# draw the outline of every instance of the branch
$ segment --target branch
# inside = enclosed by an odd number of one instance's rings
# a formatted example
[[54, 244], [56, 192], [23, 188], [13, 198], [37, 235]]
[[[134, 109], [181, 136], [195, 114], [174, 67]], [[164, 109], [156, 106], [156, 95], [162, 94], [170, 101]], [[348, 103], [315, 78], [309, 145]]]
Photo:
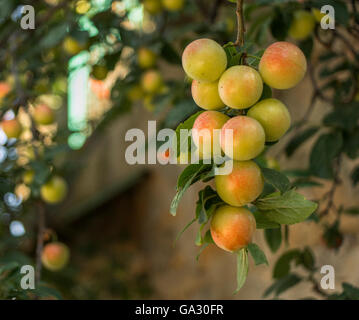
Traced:
[[236, 46], [243, 46], [244, 44], [244, 37], [245, 29], [243, 11], [243, 4], [244, 0], [237, 0], [237, 7], [236, 11], [237, 19], [237, 38], [234, 44]]
[[36, 257], [36, 275], [35, 273], [36, 284], [38, 285], [41, 279], [41, 273], [42, 263], [41, 259], [43, 248], [43, 244], [45, 225], [45, 208], [43, 203], [39, 201], [38, 206], [38, 228], [37, 232], [38, 232], [37, 236]]

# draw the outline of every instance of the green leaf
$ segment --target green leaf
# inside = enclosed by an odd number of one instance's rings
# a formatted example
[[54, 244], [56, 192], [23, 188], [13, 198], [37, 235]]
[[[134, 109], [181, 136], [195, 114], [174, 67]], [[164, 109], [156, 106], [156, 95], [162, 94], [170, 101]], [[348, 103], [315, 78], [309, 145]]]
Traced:
[[266, 257], [264, 253], [260, 248], [259, 246], [253, 243], [250, 243], [247, 247], [254, 260], [256, 266], [257, 265], [264, 264], [268, 265], [268, 262]]
[[256, 220], [256, 228], [259, 229], [266, 229], [279, 228], [280, 226], [279, 224], [270, 220], [266, 217], [264, 213], [261, 212], [256, 210], [257, 211], [252, 211], [253, 214]]
[[270, 184], [282, 193], [283, 193], [289, 190], [290, 186], [290, 182], [286, 176], [278, 171], [268, 168], [262, 167], [261, 170], [264, 178], [266, 182]]
[[[180, 154], [181, 149], [184, 148], [181, 144], [180, 134], [181, 130], [191, 130], [193, 127], [194, 123], [196, 119], [203, 111], [200, 111], [192, 115], [186, 120], [178, 125], [175, 131], [176, 133], [177, 152], [177, 156], [181, 155]], [[192, 150], [191, 149], [191, 139], [189, 136], [188, 141], [188, 151]], [[184, 145], [186, 141], [182, 141], [183, 146]]]
[[352, 285], [348, 283], [343, 283], [342, 285], [343, 289], [343, 293], [346, 295], [347, 299], [354, 300], [359, 300], [359, 288], [355, 287]]
[[237, 254], [237, 286], [236, 290], [234, 294], [238, 293], [244, 284], [246, 280], [248, 272], [248, 253], [246, 248], [242, 248]]
[[185, 192], [193, 183], [197, 181], [200, 176], [205, 172], [211, 170], [212, 166], [206, 164], [200, 163], [198, 164], [192, 164], [186, 167], [180, 175], [178, 179], [177, 186], [177, 191], [175, 196], [172, 201], [170, 209], [170, 213], [175, 216], [176, 214], [177, 208], [181, 199]]
[[315, 211], [317, 207], [316, 203], [305, 199], [304, 196], [298, 193], [293, 190], [289, 190], [283, 194], [275, 193], [269, 195], [256, 201], [255, 204], [259, 211], [263, 214], [270, 220], [276, 222], [280, 224], [292, 224], [304, 221]]
[[307, 129], [298, 134], [290, 140], [285, 149], [286, 155], [289, 157], [295, 152], [298, 147], [299, 147], [311, 137], [318, 131], [318, 127], [311, 127]]
[[263, 296], [266, 297], [272, 293], [273, 291], [276, 297], [277, 296], [299, 283], [302, 279], [301, 277], [295, 274], [288, 274], [288, 275], [278, 280], [274, 283], [265, 291]]
[[315, 259], [312, 251], [309, 247], [305, 247], [301, 255], [301, 263], [304, 267], [310, 271], [314, 271], [315, 267]]
[[206, 223], [210, 218], [217, 206], [223, 203], [223, 202], [218, 195], [216, 191], [213, 190], [210, 186], [206, 186], [204, 189], [199, 192], [199, 199], [197, 200], [196, 209], [196, 218], [200, 224]]
[[312, 174], [318, 177], [327, 179], [331, 179], [333, 176], [333, 168], [332, 163], [334, 159], [339, 153], [341, 149], [343, 144], [343, 140], [341, 132], [332, 132], [334, 133], [324, 134], [319, 137], [311, 151], [310, 160], [310, 170]]
[[274, 253], [278, 250], [281, 244], [282, 240], [282, 235], [281, 228], [278, 228], [274, 229], [268, 229], [264, 230], [264, 233], [266, 241], [271, 251]]
[[294, 249], [284, 253], [277, 261], [274, 268], [273, 273], [273, 278], [278, 279], [283, 277], [289, 274], [290, 272], [290, 266], [292, 261], [297, 261], [301, 258], [301, 254], [300, 250], [296, 249]]
[[359, 215], [359, 207], [352, 207], [345, 209], [343, 213], [351, 215]]
[[181, 58], [171, 44], [166, 41], [163, 41], [162, 44], [161, 53], [161, 57], [162, 57], [168, 62], [174, 64], [181, 64]]
[[195, 218], [193, 219], [180, 231], [176, 237], [174, 242], [173, 245], [174, 247], [176, 243], [185, 231], [198, 219]]

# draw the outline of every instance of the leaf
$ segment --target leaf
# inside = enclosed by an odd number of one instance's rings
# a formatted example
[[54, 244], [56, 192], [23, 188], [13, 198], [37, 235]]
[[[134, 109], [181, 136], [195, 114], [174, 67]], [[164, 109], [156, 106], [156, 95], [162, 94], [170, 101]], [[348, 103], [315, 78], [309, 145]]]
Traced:
[[242, 54], [242, 52], [238, 52], [236, 48], [232, 43], [229, 43], [223, 47], [226, 53], [228, 63], [227, 61], [228, 68], [229, 67], [239, 65]]
[[162, 44], [161, 53], [161, 57], [162, 57], [168, 62], [174, 64], [181, 64], [181, 58], [171, 44], [166, 41], [163, 41]]
[[281, 228], [278, 228], [274, 229], [268, 229], [264, 230], [264, 233], [266, 241], [271, 251], [274, 253], [278, 250], [281, 244], [282, 240], [282, 235]]
[[193, 219], [179, 232], [174, 241], [173, 245], [174, 247], [176, 243], [184, 232], [198, 219], [195, 218]]
[[248, 249], [244, 248], [237, 253], [237, 286], [236, 290], [234, 294], [238, 293], [244, 284], [246, 280], [248, 272], [248, 255], [247, 250]]
[[264, 214], [256, 210], [252, 212], [256, 220], [256, 228], [259, 229], [266, 229], [279, 228], [280, 226], [279, 224], [268, 219]]
[[264, 83], [263, 85], [263, 89], [262, 94], [259, 100], [260, 101], [266, 99], [272, 98], [272, 90], [268, 85]]
[[330, 126], [348, 131], [351, 131], [358, 127], [359, 111], [359, 102], [355, 102], [357, 101], [347, 104], [342, 104], [336, 105], [333, 111], [329, 113], [324, 117], [323, 122], [326, 126]]
[[290, 140], [285, 149], [286, 155], [289, 157], [295, 152], [298, 147], [299, 147], [311, 137], [318, 131], [318, 127], [311, 127], [298, 134]]
[[304, 196], [296, 192], [293, 189], [288, 191], [281, 195], [278, 193], [274, 193], [267, 196], [256, 201], [255, 204], [259, 211], [266, 216], [269, 220], [276, 222], [280, 224], [292, 224], [304, 221], [315, 211], [317, 207], [316, 203], [305, 199]]
[[288, 275], [278, 280], [269, 287], [265, 292], [263, 296], [266, 297], [273, 292], [274, 292], [275, 296], [279, 295], [285, 291], [299, 283], [302, 279], [302, 278], [295, 274], [288, 274]]
[[270, 184], [282, 193], [283, 193], [289, 190], [290, 186], [290, 182], [286, 176], [278, 171], [268, 168], [262, 167], [261, 169], [264, 179]]
[[331, 179], [333, 176], [333, 169], [332, 162], [339, 153], [341, 149], [343, 144], [343, 140], [341, 132], [333, 132], [328, 134], [324, 134], [319, 137], [311, 151], [310, 160], [310, 170], [312, 174], [318, 177], [326, 179]]
[[292, 14], [288, 14], [288, 12], [283, 12], [277, 5], [274, 9], [275, 14], [274, 15], [273, 19], [270, 25], [270, 29], [273, 36], [273, 37], [279, 41], [283, 41], [286, 39], [291, 22], [292, 18]]
[[268, 262], [266, 257], [264, 253], [260, 248], [259, 246], [253, 243], [250, 243], [247, 247], [254, 260], [256, 266], [257, 265], [264, 264], [268, 265]]
[[290, 265], [293, 260], [297, 260], [301, 258], [301, 254], [300, 250], [296, 249], [294, 249], [284, 253], [277, 261], [274, 268], [273, 273], [273, 278], [278, 279], [283, 277], [289, 274], [290, 272]]
[[359, 207], [352, 207], [345, 209], [343, 213], [351, 215], [359, 215]]
[[[196, 119], [203, 111], [200, 111], [192, 115], [186, 120], [178, 125], [175, 131], [176, 133], [177, 152], [177, 156], [181, 155], [180, 154], [181, 149], [183, 149], [183, 147], [181, 144], [180, 134], [181, 130], [191, 130], [193, 127], [194, 123]], [[191, 139], [189, 136], [188, 141], [188, 151], [192, 150], [191, 149]], [[186, 142], [182, 141], [182, 145], [183, 144]]]
[[314, 271], [315, 267], [315, 259], [312, 251], [309, 247], [305, 247], [301, 255], [301, 263], [304, 267], [310, 271]]
[[348, 283], [343, 283], [342, 285], [343, 289], [343, 293], [346, 295], [347, 299], [354, 300], [359, 300], [359, 288], [355, 287], [352, 285]]
[[299, 47], [303, 52], [305, 56], [308, 60], [312, 57], [311, 56], [313, 50], [314, 42], [312, 37], [310, 37], [305, 40], [304, 40], [299, 43]]
[[177, 191], [175, 196], [172, 201], [170, 208], [170, 212], [174, 217], [176, 214], [177, 208], [181, 199], [185, 192], [193, 183], [197, 181], [199, 176], [204, 172], [210, 170], [213, 166], [201, 163], [199, 164], [192, 164], [186, 167], [180, 175], [178, 179], [177, 186]]
[[206, 186], [204, 189], [199, 192], [199, 199], [197, 200], [196, 207], [196, 218], [200, 224], [206, 223], [209, 219], [218, 205], [223, 203], [223, 202], [218, 195], [216, 191], [213, 190], [210, 186]]

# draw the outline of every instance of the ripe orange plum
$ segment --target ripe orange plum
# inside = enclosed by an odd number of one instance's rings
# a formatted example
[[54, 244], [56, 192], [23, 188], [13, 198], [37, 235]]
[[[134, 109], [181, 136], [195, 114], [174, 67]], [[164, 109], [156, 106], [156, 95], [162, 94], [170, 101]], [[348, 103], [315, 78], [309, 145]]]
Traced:
[[217, 81], [227, 67], [227, 59], [226, 54], [223, 48], [216, 42], [210, 39], [205, 38], [196, 40], [190, 43], [185, 49], [182, 56], [182, 62], [183, 68], [187, 75], [191, 78], [195, 80], [211, 82]]
[[65, 244], [58, 242], [54, 242], [46, 245], [44, 247], [41, 258], [42, 260], [43, 265], [49, 270], [54, 271], [58, 271], [64, 268], [67, 264], [69, 260], [70, 253], [69, 249]]
[[20, 135], [22, 131], [22, 127], [18, 120], [16, 119], [12, 119], [10, 120], [5, 120], [1, 122], [1, 126], [3, 130], [9, 139], [12, 138], [19, 138]]
[[196, 104], [200, 107], [207, 110], [214, 110], [219, 109], [224, 107], [224, 103], [222, 101], [219, 96], [218, 87], [218, 81], [212, 82], [205, 82], [201, 81], [193, 80], [191, 89], [193, 98]]
[[[219, 112], [215, 111], [205, 111], [198, 116], [195, 121], [193, 127], [192, 132], [193, 140], [195, 144], [199, 150], [199, 154], [200, 158], [205, 159], [211, 158], [213, 156], [221, 156], [220, 135], [220, 130], [225, 123], [229, 120], [229, 117]], [[215, 131], [213, 130], [218, 129]]]
[[[259, 155], [263, 151], [265, 142], [265, 133], [263, 128], [257, 120], [246, 116], [236, 116], [227, 121], [222, 128], [221, 135], [221, 145], [222, 149], [226, 155], [235, 160], [243, 161], [252, 159]], [[230, 135], [226, 134], [226, 130], [232, 130], [233, 136], [233, 141]], [[233, 143], [233, 148], [231, 147], [231, 143]]]
[[219, 94], [224, 104], [232, 108], [237, 109], [244, 109], [249, 107], [256, 103], [262, 95], [263, 87], [263, 83], [261, 78], [258, 72], [254, 69], [248, 66], [240, 65], [242, 66], [234, 66], [225, 71], [221, 77], [219, 81]]
[[278, 140], [286, 133], [290, 126], [291, 118], [287, 108], [282, 102], [276, 99], [270, 98], [261, 101], [254, 106], [248, 111], [247, 115], [252, 118], [256, 119], [262, 126], [265, 132], [266, 141], [273, 142]]
[[303, 78], [307, 69], [307, 63], [304, 55], [300, 48], [293, 44], [288, 42], [276, 42], [269, 46], [265, 51], [260, 61], [259, 70], [264, 82], [271, 87], [277, 89], [288, 89], [297, 85]]
[[45, 104], [40, 104], [36, 106], [34, 110], [33, 116], [36, 123], [42, 125], [48, 125], [53, 123], [54, 121], [54, 113], [52, 109], [48, 106]]
[[256, 228], [256, 222], [254, 216], [248, 209], [241, 207], [236, 207], [225, 205], [220, 207], [215, 211], [211, 221], [210, 230], [213, 239], [217, 246], [222, 249], [229, 252], [235, 252], [247, 246], [251, 241]]
[[240, 207], [245, 205], [255, 200], [263, 191], [264, 183], [262, 175], [259, 166], [253, 161], [233, 161], [233, 169], [231, 173], [227, 175], [215, 175], [215, 181], [216, 189], [221, 199], [228, 204], [233, 206]]

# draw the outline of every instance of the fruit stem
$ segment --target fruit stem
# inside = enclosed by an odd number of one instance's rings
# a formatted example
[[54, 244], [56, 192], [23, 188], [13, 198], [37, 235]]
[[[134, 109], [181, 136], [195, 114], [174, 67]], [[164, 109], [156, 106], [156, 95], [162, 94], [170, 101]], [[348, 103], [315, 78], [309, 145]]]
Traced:
[[237, 38], [234, 44], [236, 46], [243, 46], [244, 44], [244, 37], [245, 29], [243, 11], [243, 1], [245, 0], [237, 0], [237, 6], [236, 10], [237, 20]]

